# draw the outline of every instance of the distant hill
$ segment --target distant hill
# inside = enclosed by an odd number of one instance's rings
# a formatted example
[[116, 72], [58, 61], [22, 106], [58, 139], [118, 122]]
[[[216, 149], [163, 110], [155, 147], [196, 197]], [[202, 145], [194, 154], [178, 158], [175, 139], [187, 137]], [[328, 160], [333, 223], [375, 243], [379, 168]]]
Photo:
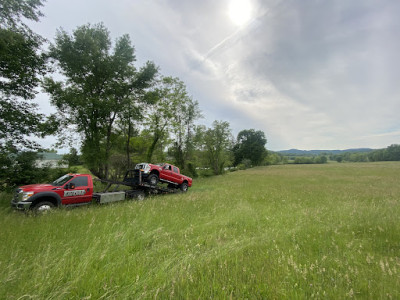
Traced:
[[356, 148], [356, 149], [336, 150], [307, 150], [291, 149], [289, 150], [275, 151], [283, 155], [308, 156], [326, 154], [340, 154], [348, 152], [354, 153], [358, 152], [370, 152], [375, 150], [376, 149], [366, 148]]

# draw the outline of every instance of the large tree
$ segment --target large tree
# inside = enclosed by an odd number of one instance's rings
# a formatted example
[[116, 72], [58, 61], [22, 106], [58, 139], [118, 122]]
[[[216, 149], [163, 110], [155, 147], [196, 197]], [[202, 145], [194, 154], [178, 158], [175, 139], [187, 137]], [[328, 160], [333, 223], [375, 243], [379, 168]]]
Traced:
[[42, 5], [43, 0], [2, 0], [0, 3], [0, 150], [15, 146], [19, 147], [23, 146], [31, 148], [38, 145], [25, 139], [27, 135], [40, 135], [44, 133], [46, 129], [42, 122], [44, 118], [42, 114], [37, 113], [37, 105], [31, 101], [35, 96], [36, 92], [35, 88], [39, 85], [40, 77], [45, 71], [45, 59], [44, 55], [40, 53], [40, 47], [44, 40], [37, 34], [31, 31], [27, 25], [22, 22], [23, 18], [34, 21], [38, 21], [42, 14], [39, 9]]
[[192, 99], [192, 97], [187, 92], [185, 84], [177, 78], [170, 78], [169, 87], [169, 98], [173, 100], [176, 104], [176, 107], [174, 107], [171, 132], [174, 141], [170, 151], [174, 158], [175, 162], [180, 168], [184, 170], [188, 168], [188, 164], [194, 151], [194, 131], [196, 127], [195, 121], [202, 117], [198, 102]]
[[233, 138], [230, 127], [229, 123], [225, 121], [214, 121], [212, 127], [213, 128], [203, 129], [198, 131], [198, 134], [200, 134], [200, 140], [206, 161], [208, 166], [211, 167], [215, 175], [219, 175], [223, 173], [225, 167], [231, 163], [231, 151], [233, 142]]
[[88, 166], [94, 174], [100, 177], [107, 178], [109, 169], [109, 160], [113, 144], [113, 132], [116, 119], [126, 119], [130, 123], [134, 117], [133, 110], [142, 99], [144, 89], [149, 86], [157, 70], [153, 63], [148, 63], [138, 71], [134, 65], [135, 60], [134, 49], [128, 35], [124, 35], [116, 40], [114, 48], [110, 38], [110, 34], [103, 24], [89, 25], [77, 27], [72, 36], [63, 30], [57, 32], [55, 42], [50, 48], [50, 55], [54, 60], [65, 80], [57, 81], [51, 78], [46, 78], [44, 85], [45, 90], [51, 95], [52, 104], [56, 106], [65, 125], [75, 125], [76, 132], [67, 133], [78, 138], [79, 133], [82, 137], [82, 156]]
[[236, 144], [233, 148], [234, 157], [235, 159], [234, 164], [237, 165], [241, 163], [245, 159], [249, 159], [253, 166], [260, 165], [263, 161], [267, 154], [267, 151], [265, 147], [267, 140], [263, 131], [255, 131], [253, 128], [248, 130], [243, 130], [238, 134]]
[[162, 77], [157, 86], [149, 95], [152, 99], [153, 105], [148, 107], [147, 115], [144, 123], [151, 136], [151, 143], [148, 149], [147, 156], [147, 161], [151, 162], [152, 160], [153, 153], [158, 145], [170, 137], [170, 132], [178, 132], [177, 123], [177, 118], [181, 115], [179, 111], [180, 107], [186, 107], [189, 101], [191, 103], [190, 97], [188, 97], [184, 83], [177, 78], [169, 77]]

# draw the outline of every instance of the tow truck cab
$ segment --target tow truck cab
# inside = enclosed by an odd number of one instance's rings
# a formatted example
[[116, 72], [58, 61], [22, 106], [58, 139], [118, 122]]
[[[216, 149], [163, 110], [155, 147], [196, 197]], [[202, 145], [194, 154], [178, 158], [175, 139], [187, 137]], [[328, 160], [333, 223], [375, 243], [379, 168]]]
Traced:
[[87, 174], [67, 174], [48, 184], [35, 184], [22, 186], [17, 189], [11, 202], [12, 207], [19, 209], [32, 209], [43, 210], [64, 205], [82, 205], [91, 203], [93, 192], [93, 181], [91, 176]]

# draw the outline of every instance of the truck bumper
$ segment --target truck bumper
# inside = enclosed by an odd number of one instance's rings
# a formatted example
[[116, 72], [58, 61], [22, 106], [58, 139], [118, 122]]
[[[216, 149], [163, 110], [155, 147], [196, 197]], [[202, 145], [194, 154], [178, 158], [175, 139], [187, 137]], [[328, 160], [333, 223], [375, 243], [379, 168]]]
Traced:
[[20, 201], [18, 202], [14, 200], [12, 200], [11, 203], [11, 207], [18, 210], [28, 210], [30, 207], [32, 203], [33, 202], [26, 202]]

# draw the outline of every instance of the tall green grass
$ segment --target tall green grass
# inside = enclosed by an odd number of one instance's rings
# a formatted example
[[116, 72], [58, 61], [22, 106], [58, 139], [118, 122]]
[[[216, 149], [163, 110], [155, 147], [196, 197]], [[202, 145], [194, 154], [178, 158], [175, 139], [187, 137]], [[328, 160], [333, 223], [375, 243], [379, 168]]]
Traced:
[[244, 299], [343, 298], [400, 299], [400, 163], [361, 163], [357, 164], [298, 165], [273, 166], [240, 171], [221, 176], [196, 180], [188, 193], [153, 197], [140, 202], [132, 201], [73, 209], [62, 209], [46, 215], [38, 216], [13, 211], [8, 207], [10, 195], [1, 195], [0, 226], [0, 295], [6, 299], [197, 299]]

